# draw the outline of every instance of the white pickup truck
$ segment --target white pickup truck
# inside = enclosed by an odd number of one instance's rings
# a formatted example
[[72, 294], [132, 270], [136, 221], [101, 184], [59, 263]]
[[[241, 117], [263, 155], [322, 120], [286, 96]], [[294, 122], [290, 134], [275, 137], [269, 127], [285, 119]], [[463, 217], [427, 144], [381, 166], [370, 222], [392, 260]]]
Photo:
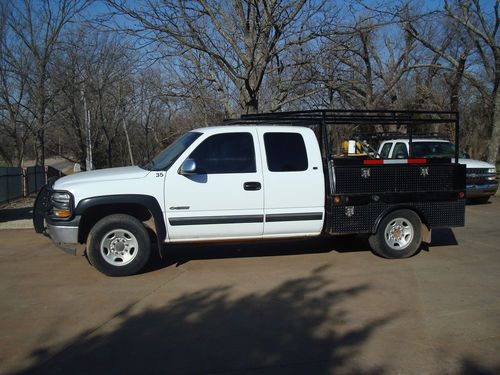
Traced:
[[[467, 157], [460, 157], [458, 161], [466, 166], [466, 196], [471, 202], [478, 203], [486, 203], [491, 196], [495, 194], [498, 188], [498, 181], [496, 177], [496, 166], [479, 160], [474, 160]], [[413, 140], [413, 156], [417, 158], [422, 157], [426, 158], [439, 157], [448, 157], [453, 158], [455, 147], [450, 141], [444, 139], [426, 138], [417, 138]], [[378, 151], [380, 157], [387, 159], [408, 158], [409, 140], [407, 137], [382, 141], [380, 145]]]
[[[244, 125], [230, 125], [197, 129], [186, 133], [146, 165], [83, 172], [48, 183], [40, 192], [35, 203], [34, 222], [36, 231], [50, 236], [56, 245], [72, 253], [76, 252], [74, 244], [86, 243], [86, 256], [95, 268], [107, 275], [120, 276], [136, 273], [147, 263], [151, 250], [151, 240], [146, 221], [154, 232], [160, 253], [173, 242], [215, 241], [302, 237], [351, 233], [369, 233], [372, 249], [379, 255], [389, 258], [409, 257], [419, 250], [424, 232], [434, 227], [464, 226], [465, 168], [447, 159], [428, 163], [425, 159], [407, 159], [385, 164], [380, 160], [355, 158], [335, 159], [330, 152], [328, 126], [339, 120], [334, 110], [309, 113], [307, 120], [296, 114], [283, 115], [292, 126], [284, 126], [279, 120], [265, 121], [259, 115], [239, 121]], [[366, 113], [364, 119], [379, 123], [384, 120], [379, 113]], [[412, 184], [400, 183], [401, 176]]]

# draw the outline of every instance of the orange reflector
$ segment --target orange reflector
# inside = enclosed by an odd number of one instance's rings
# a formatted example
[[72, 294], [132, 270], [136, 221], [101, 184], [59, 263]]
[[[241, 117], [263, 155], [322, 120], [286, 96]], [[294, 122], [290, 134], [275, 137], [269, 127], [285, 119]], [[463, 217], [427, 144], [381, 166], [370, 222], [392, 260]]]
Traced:
[[334, 202], [335, 204], [339, 204], [341, 200], [342, 199], [338, 196], [335, 196], [334, 198]]
[[62, 218], [66, 218], [71, 216], [71, 211], [67, 210], [56, 210], [58, 211], [53, 211], [55, 216]]

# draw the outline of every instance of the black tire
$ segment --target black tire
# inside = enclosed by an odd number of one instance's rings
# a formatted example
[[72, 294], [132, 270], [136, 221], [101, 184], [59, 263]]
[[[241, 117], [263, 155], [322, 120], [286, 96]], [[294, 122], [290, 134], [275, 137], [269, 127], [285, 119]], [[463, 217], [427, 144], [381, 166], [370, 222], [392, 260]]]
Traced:
[[144, 225], [137, 219], [129, 215], [121, 214], [113, 214], [102, 219], [96, 223], [90, 232], [87, 241], [87, 256], [90, 262], [97, 270], [106, 275], [111, 276], [128, 276], [136, 273], [142, 269], [149, 259], [151, 250], [151, 245], [149, 235]]
[[485, 204], [489, 202], [490, 196], [487, 196], [485, 197], [469, 198], [469, 201], [474, 204]]
[[422, 240], [421, 227], [422, 226], [420, 218], [414, 211], [405, 209], [394, 211], [388, 214], [380, 223], [377, 229], [377, 232], [369, 237], [369, 243], [373, 250], [376, 254], [386, 258], [405, 258], [413, 256], [419, 251]]

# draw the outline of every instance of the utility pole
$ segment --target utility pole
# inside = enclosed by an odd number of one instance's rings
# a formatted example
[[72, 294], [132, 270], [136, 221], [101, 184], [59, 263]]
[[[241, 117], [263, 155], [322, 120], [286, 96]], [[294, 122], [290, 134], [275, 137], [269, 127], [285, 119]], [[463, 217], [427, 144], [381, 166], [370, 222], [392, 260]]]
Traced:
[[90, 111], [87, 107], [87, 105], [84, 88], [82, 87], [81, 93], [83, 102], [84, 112], [84, 120], [86, 132], [86, 170], [89, 171], [93, 169], [92, 164], [92, 144], [91, 140], [90, 121]]
[[125, 117], [124, 117], [122, 123], [125, 135], [129, 153], [130, 161], [132, 166], [135, 165], [131, 146], [126, 122]]

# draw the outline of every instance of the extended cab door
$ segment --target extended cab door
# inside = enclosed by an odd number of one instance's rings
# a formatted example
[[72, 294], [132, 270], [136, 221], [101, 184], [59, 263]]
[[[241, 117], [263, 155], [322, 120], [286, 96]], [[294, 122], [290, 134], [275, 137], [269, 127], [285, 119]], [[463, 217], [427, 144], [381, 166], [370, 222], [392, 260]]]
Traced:
[[263, 165], [264, 197], [264, 212], [265, 216], [264, 237], [296, 236], [315, 235], [320, 234], [323, 226], [325, 194], [325, 186], [321, 155], [315, 134], [312, 130], [304, 128], [283, 127], [257, 128], [261, 145], [264, 149], [262, 153]]
[[[180, 241], [261, 237], [263, 233], [263, 184], [260, 157], [260, 151], [255, 129], [250, 127], [232, 129], [225, 129], [221, 132], [210, 131], [198, 139], [178, 160], [167, 173], [165, 195], [168, 239], [172, 241]], [[194, 160], [197, 170], [191, 175], [181, 175], [179, 169], [186, 159]]]

